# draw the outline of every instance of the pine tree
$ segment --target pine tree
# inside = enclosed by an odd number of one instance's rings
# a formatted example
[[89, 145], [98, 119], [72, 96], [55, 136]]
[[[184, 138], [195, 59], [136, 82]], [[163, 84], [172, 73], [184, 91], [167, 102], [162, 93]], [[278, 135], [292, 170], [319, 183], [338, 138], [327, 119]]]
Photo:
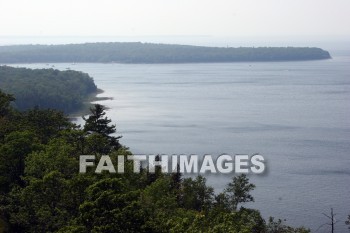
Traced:
[[[99, 104], [95, 104], [94, 107], [90, 108], [91, 116], [90, 114], [88, 118], [83, 117], [84, 121], [85, 121], [84, 130], [87, 134], [93, 134], [96, 136], [106, 138], [108, 142], [108, 147], [107, 149], [103, 149], [103, 151], [97, 151], [95, 152], [101, 153], [105, 153], [109, 152], [114, 149], [114, 150], [118, 150], [121, 146], [118, 140], [122, 137], [120, 136], [112, 136], [110, 135], [116, 133], [116, 125], [110, 125], [111, 121], [110, 119], [109, 119], [105, 116], [106, 114], [104, 106], [103, 106]], [[101, 144], [101, 148], [105, 148], [107, 147], [103, 147]]]
[[91, 115], [87, 118], [83, 117], [84, 121], [85, 119], [85, 123], [84, 130], [87, 132], [95, 132], [100, 134], [104, 136], [108, 136], [116, 132], [116, 126], [114, 125], [109, 125], [111, 122], [111, 120], [104, 116], [106, 115], [105, 109], [102, 105], [98, 104], [94, 104], [94, 108], [90, 108]]

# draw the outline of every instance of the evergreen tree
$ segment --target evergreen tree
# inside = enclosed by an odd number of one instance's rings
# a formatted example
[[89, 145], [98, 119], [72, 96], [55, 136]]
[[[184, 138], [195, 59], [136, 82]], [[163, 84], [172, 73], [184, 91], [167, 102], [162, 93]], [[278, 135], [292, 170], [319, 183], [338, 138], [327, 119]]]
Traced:
[[107, 118], [104, 106], [95, 103], [94, 107], [90, 108], [91, 116], [90, 114], [87, 118], [83, 117], [85, 122], [84, 131], [91, 135], [96, 135], [92, 137], [101, 138], [101, 137], [107, 139], [108, 143], [108, 147], [107, 148], [102, 145], [97, 146], [97, 144], [93, 147], [97, 149], [93, 152], [100, 153], [108, 153], [113, 150], [117, 150], [122, 147], [119, 142], [120, 136], [112, 136], [110, 135], [116, 133], [116, 125], [110, 125], [111, 120]]
[[106, 114], [104, 106], [99, 104], [95, 104], [93, 108], [90, 108], [91, 116], [90, 114], [88, 118], [83, 117], [84, 121], [85, 119], [85, 123], [84, 130], [87, 132], [95, 132], [100, 134], [104, 136], [108, 136], [111, 134], [116, 132], [116, 126], [114, 125], [109, 125], [112, 121], [105, 116]]

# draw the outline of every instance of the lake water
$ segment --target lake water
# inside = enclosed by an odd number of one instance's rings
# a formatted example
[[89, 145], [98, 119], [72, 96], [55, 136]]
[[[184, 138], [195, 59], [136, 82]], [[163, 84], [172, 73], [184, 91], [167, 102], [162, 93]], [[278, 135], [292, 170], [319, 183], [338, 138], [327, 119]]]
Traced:
[[[64, 70], [69, 68], [89, 73], [94, 79], [97, 86], [105, 91], [101, 96], [112, 97], [114, 99], [100, 102], [110, 108], [107, 115], [117, 124], [118, 131], [123, 137], [121, 142], [129, 147], [134, 153], [151, 154], [206, 154], [219, 155], [223, 153], [233, 154], [249, 154], [260, 153], [267, 161], [267, 172], [263, 175], [251, 175], [250, 180], [258, 186], [254, 192], [255, 202], [247, 206], [261, 210], [264, 217], [273, 216], [284, 219], [290, 224], [295, 226], [304, 225], [315, 230], [321, 225], [329, 221], [321, 213], [329, 213], [332, 206], [337, 214], [336, 218], [339, 222], [336, 226], [336, 232], [346, 232], [345, 220], [350, 210], [350, 56], [343, 56], [321, 61], [250, 63], [191, 64], [56, 64], [56, 68]], [[208, 183], [218, 191], [222, 190], [231, 177], [214, 175], [208, 177]], [[46, 68], [46, 64], [25, 64], [13, 66], [24, 66], [32, 68]], [[323, 227], [317, 232], [329, 232], [329, 228]]]

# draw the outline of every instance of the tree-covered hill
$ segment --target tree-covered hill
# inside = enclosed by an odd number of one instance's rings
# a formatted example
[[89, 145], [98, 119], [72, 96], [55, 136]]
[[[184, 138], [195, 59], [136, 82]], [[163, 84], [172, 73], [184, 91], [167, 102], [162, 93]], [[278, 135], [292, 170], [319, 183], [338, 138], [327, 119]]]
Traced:
[[[12, 96], [0, 91], [0, 232], [19, 233], [128, 233], [195, 233], [199, 232], [206, 233], [306, 233], [310, 231], [304, 228], [294, 228], [286, 226], [282, 220], [263, 219], [259, 211], [240, 207], [246, 202], [255, 201], [250, 193], [255, 187], [245, 175], [234, 176], [223, 192], [215, 194], [212, 187], [208, 186], [204, 177], [184, 178], [180, 172], [169, 174], [161, 173], [158, 168], [154, 174], [144, 168], [138, 173], [133, 173], [133, 163], [126, 158], [133, 154], [118, 142], [119, 137], [114, 136], [116, 128], [106, 116], [103, 106], [95, 105], [91, 110], [91, 114], [84, 119], [85, 123], [83, 127], [73, 124], [60, 112], [52, 110], [31, 109], [20, 113], [11, 107]], [[94, 155], [99, 158], [107, 153], [116, 165], [118, 156], [124, 156], [125, 164], [124, 173], [94, 173], [96, 166], [87, 168], [86, 173], [79, 173], [79, 156], [84, 155]]]
[[82, 107], [84, 99], [89, 95], [96, 92], [97, 88], [92, 78], [87, 74], [80, 72], [68, 70], [66, 71], [62, 71], [51, 69], [39, 69], [15, 68], [7, 66], [0, 66], [0, 89], [17, 97], [13, 105], [20, 110], [25, 110], [36, 106], [40, 108], [54, 108], [68, 113], [76, 110]]
[[232, 48], [179, 45], [159, 44], [132, 42], [116, 43], [94, 43], [78, 44], [56, 45], [28, 45], [6, 46], [0, 46], [0, 63], [21, 63], [36, 62], [40, 63], [53, 62], [94, 62], [141, 63], [183, 63], [216, 62], [231, 62], [254, 61], [288, 61], [330, 59], [330, 53], [319, 48], [299, 47], [266, 47], [252, 48], [246, 47]]

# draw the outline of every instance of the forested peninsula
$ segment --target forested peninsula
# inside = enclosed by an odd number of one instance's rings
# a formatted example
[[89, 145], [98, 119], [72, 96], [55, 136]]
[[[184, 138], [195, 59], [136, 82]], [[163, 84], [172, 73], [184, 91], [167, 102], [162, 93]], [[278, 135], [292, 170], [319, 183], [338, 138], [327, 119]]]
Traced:
[[15, 102], [13, 103], [14, 107], [21, 111], [36, 107], [43, 109], [49, 108], [53, 108], [67, 113], [71, 113], [80, 109], [81, 109], [89, 96], [97, 93], [97, 88], [92, 78], [88, 74], [76, 71], [69, 70], [65, 71], [61, 71], [53, 69], [37, 69], [17, 68], [6, 66], [0, 66], [0, 90], [4, 91], [15, 96], [16, 98]]
[[114, 42], [112, 43], [92, 43], [78, 44], [56, 45], [24, 45], [0, 46], [0, 63], [4, 64], [15, 63], [61, 63], [65, 62], [74, 63], [140, 63], [198, 63], [221, 62], [257, 62], [280, 61], [295, 61], [310, 60], [327, 59], [331, 58], [330, 53], [320, 48], [302, 47], [241, 47], [237, 48], [229, 47], [212, 47], [165, 44], [158, 44], [134, 42]]

